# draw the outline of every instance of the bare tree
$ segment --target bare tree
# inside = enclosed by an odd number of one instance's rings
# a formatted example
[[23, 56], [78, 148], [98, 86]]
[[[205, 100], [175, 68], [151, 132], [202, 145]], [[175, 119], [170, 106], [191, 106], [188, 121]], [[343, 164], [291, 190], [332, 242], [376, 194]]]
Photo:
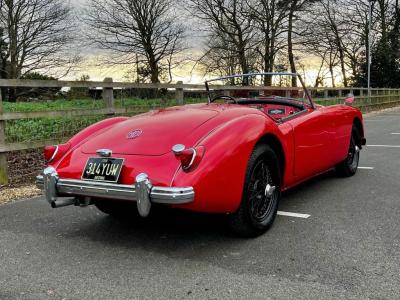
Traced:
[[144, 69], [142, 76], [148, 76], [154, 84], [160, 82], [160, 76], [165, 71], [169, 72], [172, 65], [172, 57], [183, 50], [184, 27], [177, 22], [177, 16], [173, 8], [177, 2], [166, 0], [90, 0], [86, 12], [85, 20], [91, 29], [90, 37], [99, 48], [109, 50], [118, 55], [111, 58], [109, 62], [114, 64], [137, 65], [137, 57], [140, 64], [144, 64], [147, 68], [147, 73]]
[[[255, 41], [256, 32], [254, 29], [254, 20], [250, 14], [250, 8], [247, 0], [187, 0], [189, 8], [194, 16], [200, 20], [206, 25], [206, 29], [210, 34], [210, 42], [206, 51], [210, 55], [213, 51], [216, 53], [222, 53], [232, 55], [232, 57], [225, 56], [228, 61], [235, 63], [237, 61], [242, 73], [247, 73], [251, 70], [251, 66], [249, 62], [249, 57], [254, 50], [256, 39]], [[229, 67], [234, 68], [234, 64]]]
[[305, 48], [312, 51], [317, 56], [325, 60], [326, 64], [329, 69], [332, 79], [332, 85], [335, 86], [334, 69], [338, 66], [341, 72], [344, 86], [348, 86], [347, 64], [346, 47], [345, 41], [347, 36], [351, 33], [351, 27], [347, 19], [343, 17], [343, 12], [346, 8], [340, 5], [340, 0], [323, 0], [312, 7], [312, 10], [305, 16], [303, 21], [307, 29], [307, 33], [303, 42]]
[[[198, 59], [198, 63], [203, 67], [205, 74], [217, 74], [220, 76], [224, 76], [228, 74], [233, 74], [241, 72], [241, 67], [237, 58], [237, 54], [233, 45], [229, 46], [225, 40], [221, 39], [219, 35], [213, 35], [208, 38], [207, 46], [203, 55]], [[236, 80], [232, 79], [230, 84], [234, 85]]]
[[0, 0], [0, 27], [3, 31], [3, 36], [6, 47], [4, 58], [7, 63], [6, 72], [8, 78], [19, 78], [26, 73], [39, 70], [47, 70], [62, 67], [64, 70], [74, 62], [76, 58], [66, 54], [68, 45], [72, 42], [73, 38], [72, 30], [74, 29], [71, 8], [65, 1], [59, 0]]
[[[303, 23], [301, 22], [303, 14], [308, 10], [312, 9], [313, 5], [322, 0], [286, 0], [289, 12], [287, 18], [287, 48], [288, 58], [290, 69], [292, 73], [297, 73], [296, 67], [295, 54], [295, 47], [297, 43], [301, 43], [304, 32]], [[297, 86], [297, 78], [293, 76], [292, 81], [292, 86], [295, 87]]]
[[[286, 40], [284, 35], [287, 31], [287, 17], [289, 13], [289, 1], [275, 0], [258, 0], [253, 2], [251, 8], [252, 13], [250, 17], [254, 18], [256, 26], [254, 29], [259, 32], [259, 43], [256, 49], [262, 61], [262, 67], [265, 72], [271, 72], [274, 70], [276, 57], [279, 52], [285, 49], [286, 45]], [[264, 84], [268, 86], [271, 84], [271, 76], [264, 76]]]

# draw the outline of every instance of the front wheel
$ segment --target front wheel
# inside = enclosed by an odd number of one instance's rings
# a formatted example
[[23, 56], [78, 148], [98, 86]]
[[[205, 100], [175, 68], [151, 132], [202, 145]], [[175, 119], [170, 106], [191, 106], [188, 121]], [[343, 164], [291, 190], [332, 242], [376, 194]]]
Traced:
[[336, 170], [338, 175], [342, 177], [350, 177], [356, 174], [358, 167], [359, 163], [361, 146], [360, 145], [358, 141], [360, 141], [360, 136], [358, 131], [356, 127], [353, 126], [352, 133], [350, 141], [350, 144], [347, 157], [343, 162], [336, 166]]
[[278, 205], [281, 195], [281, 175], [278, 158], [274, 151], [267, 145], [261, 144], [256, 146], [250, 158], [245, 178], [245, 182], [241, 204], [237, 212], [229, 216], [230, 225], [234, 232], [245, 237], [255, 237], [260, 235], [269, 229], [273, 223], [277, 214]]

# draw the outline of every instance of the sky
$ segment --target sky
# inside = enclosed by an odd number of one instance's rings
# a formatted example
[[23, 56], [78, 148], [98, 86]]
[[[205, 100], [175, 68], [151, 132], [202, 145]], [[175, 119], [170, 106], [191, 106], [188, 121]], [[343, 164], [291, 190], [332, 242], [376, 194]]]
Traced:
[[[81, 48], [81, 54], [82, 60], [77, 70], [69, 73], [66, 78], [71, 80], [78, 79], [83, 75], [89, 75], [92, 80], [100, 81], [107, 77], [112, 77], [116, 81], [120, 81], [124, 80], [125, 74], [130, 70], [131, 66], [118, 66], [118, 67], [106, 65], [102, 62], [106, 53], [92, 47]], [[197, 71], [192, 72], [193, 67], [193, 63], [188, 63], [178, 69], [174, 69], [172, 73], [173, 77], [173, 81], [182, 81], [185, 83], [200, 83], [204, 81], [204, 75]], [[192, 34], [189, 34], [190, 40], [188, 39], [185, 43], [195, 46], [188, 50], [183, 54], [186, 56], [199, 56], [200, 52], [199, 48], [201, 43], [200, 39]], [[84, 7], [90, 0], [69, 0], [74, 7], [78, 9]]]
[[[130, 70], [130, 66], [112, 66], [106, 65], [102, 62], [106, 53], [92, 47], [83, 47], [81, 51], [82, 60], [77, 70], [70, 72], [65, 79], [72, 80], [78, 79], [83, 75], [89, 75], [91, 80], [100, 81], [107, 77], [112, 77], [116, 81], [126, 81], [125, 75]], [[193, 63], [188, 63], [178, 68], [173, 70], [172, 74], [174, 82], [181, 81], [185, 83], [202, 83], [206, 78], [202, 72], [195, 68], [193, 71]], [[315, 81], [317, 74], [318, 63], [317, 59], [311, 57], [307, 57], [300, 62], [304, 68], [305, 72], [301, 72], [307, 84], [312, 85]], [[199, 36], [201, 32], [198, 31], [188, 35], [191, 37], [186, 43], [192, 47], [183, 54], [190, 57], [198, 57], [201, 53], [201, 45], [203, 40]], [[71, 4], [78, 9], [83, 7], [90, 1], [86, 0], [70, 0]]]

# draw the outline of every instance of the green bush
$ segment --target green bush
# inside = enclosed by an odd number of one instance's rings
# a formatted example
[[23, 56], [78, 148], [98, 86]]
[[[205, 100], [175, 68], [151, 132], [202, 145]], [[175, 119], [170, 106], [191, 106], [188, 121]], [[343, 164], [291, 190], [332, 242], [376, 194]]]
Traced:
[[90, 125], [107, 117], [104, 116], [88, 116], [86, 117], [60, 118], [43, 118], [22, 120], [8, 121], [6, 124], [6, 142], [10, 143], [21, 142], [37, 141], [58, 139], [65, 140]]
[[[86, 116], [58, 118], [42, 118], [19, 120], [6, 121], [6, 142], [11, 143], [50, 140], [56, 139], [65, 140], [90, 125], [107, 117], [99, 114], [99, 116]], [[77, 109], [100, 109], [105, 107], [103, 100], [86, 100], [81, 99], [77, 100], [59, 100], [40, 102], [22, 102], [14, 103], [4, 102], [4, 112], [28, 112], [55, 111]], [[172, 106], [176, 105], [176, 100], [168, 100], [164, 102], [160, 99], [152, 99], [148, 100], [138, 99], [117, 99], [115, 102], [115, 108], [134, 107], [140, 106], [145, 111], [162, 106]], [[205, 99], [187, 99], [187, 103], [205, 102]]]

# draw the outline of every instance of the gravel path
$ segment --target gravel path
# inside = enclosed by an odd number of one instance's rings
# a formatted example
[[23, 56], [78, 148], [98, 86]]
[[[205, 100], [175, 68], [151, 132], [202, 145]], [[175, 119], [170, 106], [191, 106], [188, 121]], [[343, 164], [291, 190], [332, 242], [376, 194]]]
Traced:
[[26, 185], [18, 187], [8, 188], [7, 187], [2, 189], [0, 189], [0, 205], [3, 204], [15, 201], [19, 199], [24, 199], [31, 198], [36, 196], [41, 195], [41, 190], [37, 189], [35, 185], [29, 184], [31, 185]]

